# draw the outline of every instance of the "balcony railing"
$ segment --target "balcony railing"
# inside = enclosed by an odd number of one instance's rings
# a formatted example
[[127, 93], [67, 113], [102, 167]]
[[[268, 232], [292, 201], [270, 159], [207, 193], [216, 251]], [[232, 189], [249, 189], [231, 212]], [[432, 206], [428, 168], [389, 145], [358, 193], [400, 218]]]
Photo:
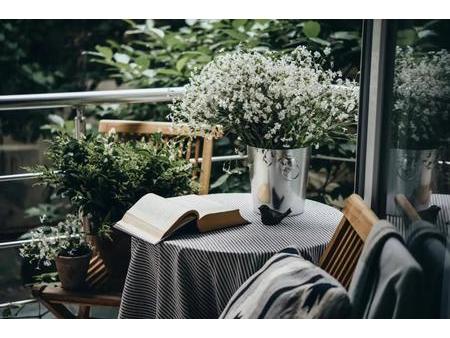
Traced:
[[[170, 102], [175, 98], [184, 94], [184, 87], [172, 87], [170, 88], [130, 89], [120, 90], [76, 92], [41, 94], [12, 95], [0, 96], [0, 112], [14, 110], [49, 109], [69, 107], [75, 108], [77, 113], [75, 120], [76, 135], [80, 135], [85, 129], [84, 106], [89, 105], [136, 103], [151, 103]], [[0, 182], [5, 182], [32, 179], [38, 177], [42, 173], [27, 173], [24, 174], [0, 175]], [[225, 156], [212, 156], [212, 162], [220, 162], [246, 159], [247, 155], [229, 155]], [[312, 155], [312, 158], [334, 161], [349, 162], [355, 162], [355, 158], [347, 158], [322, 155]], [[200, 157], [199, 162], [203, 161]]]

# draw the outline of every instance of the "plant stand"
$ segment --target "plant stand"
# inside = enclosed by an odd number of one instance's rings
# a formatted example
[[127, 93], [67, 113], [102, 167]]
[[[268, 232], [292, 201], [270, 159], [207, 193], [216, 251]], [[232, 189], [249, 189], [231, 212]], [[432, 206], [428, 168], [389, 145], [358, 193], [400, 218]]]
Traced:
[[[121, 295], [117, 294], [98, 293], [94, 291], [78, 292], [64, 290], [60, 285], [35, 285], [32, 289], [33, 296], [42, 304], [57, 318], [62, 319], [89, 318], [91, 306], [98, 306], [119, 307], [120, 303]], [[73, 314], [64, 304], [71, 304], [79, 306], [77, 315]]]
[[[84, 318], [82, 319], [90, 318], [90, 310], [91, 306], [96, 306], [119, 307], [121, 299], [121, 293], [109, 291], [104, 287], [107, 286], [108, 276], [104, 263], [98, 255], [91, 259], [86, 280], [86, 289], [74, 291], [69, 291], [62, 288], [59, 283], [55, 284], [40, 284], [32, 286], [32, 295], [53, 314], [56, 318], [65, 319]], [[70, 304], [78, 306], [78, 312], [76, 315], [67, 308], [64, 304]]]

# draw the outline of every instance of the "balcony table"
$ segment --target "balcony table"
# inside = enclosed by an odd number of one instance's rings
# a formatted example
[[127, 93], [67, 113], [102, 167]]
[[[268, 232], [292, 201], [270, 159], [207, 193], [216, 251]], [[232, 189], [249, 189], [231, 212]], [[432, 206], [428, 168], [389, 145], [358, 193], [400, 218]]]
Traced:
[[304, 214], [285, 218], [280, 225], [268, 226], [261, 224], [260, 216], [252, 210], [251, 194], [212, 194], [207, 196], [212, 200], [240, 209], [241, 215], [252, 223], [248, 225], [228, 228], [206, 233], [181, 233], [157, 245], [153, 245], [137, 238], [132, 238], [131, 251], [131, 259], [120, 305], [119, 318], [218, 318], [233, 293], [275, 253], [289, 246], [296, 246], [304, 253], [309, 254], [316, 263], [343, 215], [338, 209], [307, 199]]

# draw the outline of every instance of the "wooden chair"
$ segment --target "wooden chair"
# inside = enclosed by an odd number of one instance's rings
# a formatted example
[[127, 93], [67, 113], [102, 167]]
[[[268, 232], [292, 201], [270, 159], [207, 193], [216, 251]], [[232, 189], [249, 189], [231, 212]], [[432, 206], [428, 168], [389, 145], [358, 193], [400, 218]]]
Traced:
[[[186, 129], [178, 128], [174, 128], [172, 123], [168, 122], [155, 122], [151, 121], [147, 122], [142, 121], [120, 120], [100, 120], [99, 125], [99, 133], [107, 133], [113, 130], [118, 134], [127, 135], [149, 135], [159, 133], [170, 138], [173, 137], [183, 137], [187, 139], [185, 153], [186, 159], [191, 161], [197, 168], [200, 163], [199, 184], [200, 182], [199, 194], [208, 194], [210, 182], [212, 159], [213, 141], [213, 137], [197, 137], [193, 140], [189, 139], [189, 134]], [[200, 148], [201, 150], [201, 164], [199, 160]], [[192, 145], [194, 145], [194, 149], [192, 149]], [[192, 154], [195, 157], [191, 158]]]
[[346, 201], [343, 211], [343, 216], [330, 242], [325, 249], [319, 261], [319, 266], [339, 281], [344, 287], [348, 289], [354, 271], [365, 241], [373, 225], [379, 221], [378, 217], [374, 213], [357, 194], [352, 194]]

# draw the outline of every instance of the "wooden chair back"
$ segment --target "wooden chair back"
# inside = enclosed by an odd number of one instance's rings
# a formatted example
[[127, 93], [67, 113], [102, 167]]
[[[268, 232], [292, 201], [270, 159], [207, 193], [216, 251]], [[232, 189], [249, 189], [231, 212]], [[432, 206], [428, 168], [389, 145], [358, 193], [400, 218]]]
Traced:
[[[123, 120], [100, 120], [99, 125], [99, 133], [107, 133], [113, 130], [120, 135], [128, 136], [133, 135], [149, 135], [157, 133], [161, 133], [166, 138], [172, 138], [177, 137], [184, 138], [186, 142], [180, 144], [184, 149], [180, 149], [180, 154], [184, 153], [186, 159], [191, 161], [194, 165], [194, 175], [198, 176], [200, 188], [199, 189], [199, 194], [208, 194], [210, 181], [212, 161], [213, 137], [204, 137], [198, 136], [193, 139], [189, 137], [189, 132], [180, 128], [174, 128], [173, 124], [169, 122], [139, 121]], [[200, 152], [201, 154], [201, 162], [200, 159]]]
[[344, 287], [348, 289], [354, 271], [358, 260], [362, 251], [364, 243], [373, 225], [379, 221], [378, 217], [375, 214], [364, 202], [359, 195], [353, 194], [346, 200], [343, 212], [343, 216], [331, 240], [327, 246], [319, 261], [319, 266], [339, 281]]

